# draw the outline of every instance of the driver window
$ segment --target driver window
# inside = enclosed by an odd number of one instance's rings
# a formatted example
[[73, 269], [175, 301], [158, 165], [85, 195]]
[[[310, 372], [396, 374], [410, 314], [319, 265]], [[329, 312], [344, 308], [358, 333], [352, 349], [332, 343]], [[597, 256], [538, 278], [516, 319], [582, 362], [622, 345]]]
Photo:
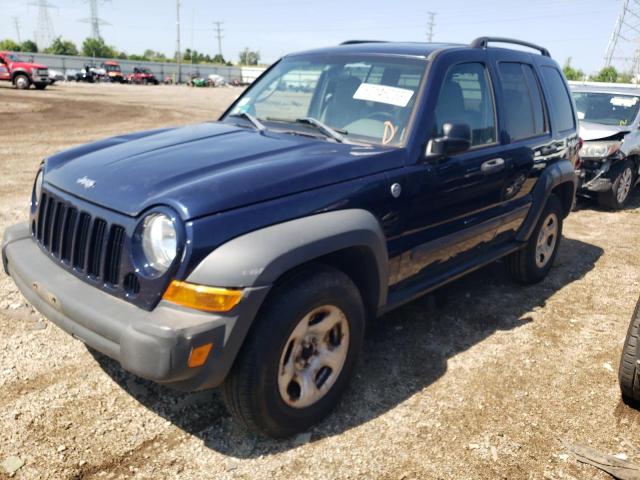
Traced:
[[488, 78], [488, 74], [484, 65], [480, 63], [466, 63], [453, 66], [448, 70], [442, 85], [435, 109], [435, 125], [432, 138], [437, 138], [443, 136], [443, 127], [445, 123], [460, 124], [468, 124], [471, 130], [472, 147], [494, 144], [497, 139], [495, 120], [495, 105]]

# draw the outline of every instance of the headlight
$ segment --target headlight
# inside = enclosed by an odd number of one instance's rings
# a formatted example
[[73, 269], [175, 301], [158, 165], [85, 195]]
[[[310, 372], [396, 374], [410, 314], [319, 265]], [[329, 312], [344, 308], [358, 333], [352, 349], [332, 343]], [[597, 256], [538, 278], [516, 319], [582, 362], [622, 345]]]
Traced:
[[618, 151], [620, 149], [621, 143], [619, 142], [585, 142], [580, 152], [581, 157], [586, 158], [606, 158]]
[[34, 186], [34, 199], [36, 203], [39, 203], [40, 201], [41, 196], [42, 192], [43, 176], [43, 172], [41, 169], [37, 174]]
[[141, 236], [142, 249], [148, 266], [155, 270], [161, 274], [166, 272], [171, 265], [177, 254], [177, 233], [173, 221], [167, 215], [160, 213], [152, 213], [145, 218], [143, 222]]

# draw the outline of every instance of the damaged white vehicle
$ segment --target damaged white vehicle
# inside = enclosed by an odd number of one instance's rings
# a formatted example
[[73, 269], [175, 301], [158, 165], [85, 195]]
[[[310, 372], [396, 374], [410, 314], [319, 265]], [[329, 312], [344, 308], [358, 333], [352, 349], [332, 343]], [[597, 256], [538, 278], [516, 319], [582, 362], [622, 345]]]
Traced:
[[601, 206], [616, 210], [624, 208], [634, 187], [638, 184], [640, 177], [640, 87], [620, 87], [573, 85], [572, 90], [580, 122], [580, 136], [584, 142], [581, 152], [580, 185], [577, 194], [596, 198]]

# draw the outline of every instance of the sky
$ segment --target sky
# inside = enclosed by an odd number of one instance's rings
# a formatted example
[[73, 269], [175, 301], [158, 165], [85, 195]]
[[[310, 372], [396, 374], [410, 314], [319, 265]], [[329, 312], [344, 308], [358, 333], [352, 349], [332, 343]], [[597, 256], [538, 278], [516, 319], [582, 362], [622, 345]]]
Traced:
[[[459, 0], [436, 1], [422, 0], [243, 0], [181, 0], [181, 31], [182, 49], [190, 48], [213, 55], [218, 50], [213, 21], [224, 21], [223, 55], [228, 59], [237, 62], [239, 52], [246, 47], [260, 51], [263, 63], [271, 63], [286, 53], [337, 44], [348, 39], [364, 39], [426, 41], [430, 12], [436, 12], [433, 41], [465, 43], [484, 35], [513, 37], [540, 44], [548, 48], [555, 59], [562, 64], [571, 56], [573, 66], [591, 74], [601, 68], [606, 47], [621, 7], [621, 0], [485, 0], [472, 2]], [[141, 53], [148, 48], [172, 55], [176, 47], [176, 0], [99, 0], [99, 16], [110, 24], [101, 27], [101, 34], [107, 43], [126, 53]], [[50, 10], [54, 33], [79, 44], [91, 33], [91, 25], [78, 21], [88, 17], [90, 7], [86, 0], [48, 0], [56, 9]], [[13, 17], [18, 17], [22, 40], [34, 37], [38, 15], [37, 0], [0, 0], [0, 38], [17, 38]], [[632, 45], [623, 43], [620, 47], [630, 54], [633, 50]]]

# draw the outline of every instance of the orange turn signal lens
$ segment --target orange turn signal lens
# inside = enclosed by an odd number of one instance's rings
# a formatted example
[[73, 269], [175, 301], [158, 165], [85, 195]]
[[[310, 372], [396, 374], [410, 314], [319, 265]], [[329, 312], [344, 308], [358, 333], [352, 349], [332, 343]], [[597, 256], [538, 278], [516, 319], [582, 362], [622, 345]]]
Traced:
[[212, 343], [208, 343], [191, 350], [188, 361], [188, 368], [195, 368], [204, 365], [212, 348]]
[[181, 281], [173, 280], [163, 295], [163, 299], [176, 304], [190, 308], [213, 312], [225, 312], [229, 311], [239, 303], [242, 297], [242, 290], [236, 290], [199, 285]]

